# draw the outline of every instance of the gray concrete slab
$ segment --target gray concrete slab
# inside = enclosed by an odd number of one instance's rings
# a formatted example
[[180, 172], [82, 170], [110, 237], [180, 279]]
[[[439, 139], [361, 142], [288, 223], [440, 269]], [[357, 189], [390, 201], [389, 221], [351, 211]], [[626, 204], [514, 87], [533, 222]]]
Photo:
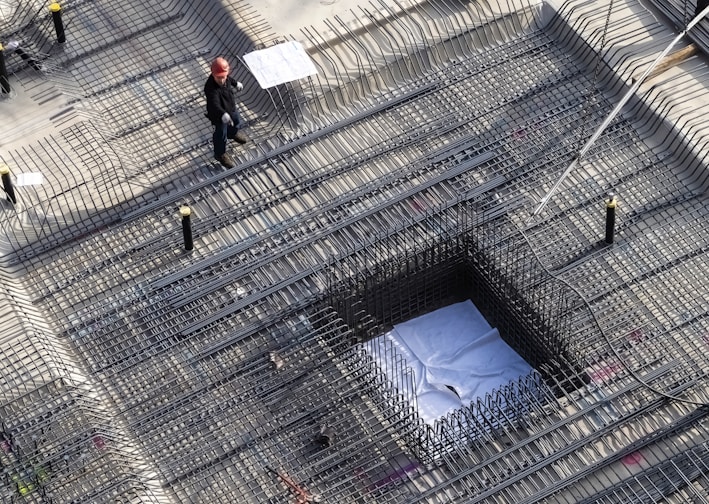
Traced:
[[306, 27], [320, 31], [324, 35], [329, 31], [324, 20], [333, 19], [336, 15], [346, 21], [355, 17], [352, 11], [360, 6], [367, 6], [367, 1], [335, 0], [313, 0], [291, 1], [265, 0], [252, 3], [276, 33], [282, 36], [292, 36], [297, 39], [300, 37], [300, 30]]

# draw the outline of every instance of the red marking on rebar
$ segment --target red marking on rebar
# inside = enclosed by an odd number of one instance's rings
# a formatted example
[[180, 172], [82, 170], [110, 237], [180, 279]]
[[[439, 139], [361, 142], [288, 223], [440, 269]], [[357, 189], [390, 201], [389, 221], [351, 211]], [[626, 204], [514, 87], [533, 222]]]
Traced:
[[106, 439], [99, 435], [96, 435], [92, 437], [92, 441], [94, 445], [97, 449], [102, 450], [104, 449], [106, 445]]
[[284, 472], [275, 470], [269, 467], [268, 469], [272, 472], [277, 475], [280, 480], [285, 483], [288, 488], [296, 494], [297, 499], [296, 504], [305, 504], [318, 501], [315, 496], [300, 485]]
[[621, 364], [615, 363], [614, 364], [610, 364], [600, 368], [600, 369], [590, 372], [589, 375], [591, 379], [595, 383], [602, 383], [610, 378], [614, 377], [622, 368]]
[[629, 341], [633, 343], [638, 343], [644, 340], [645, 338], [642, 328], [636, 328], [627, 335], [628, 342]]
[[636, 465], [640, 463], [644, 460], [644, 458], [640, 452], [633, 452], [623, 457], [622, 460], [623, 464], [628, 465]]
[[410, 203], [414, 210], [415, 210], [419, 212], [424, 212], [426, 209], [425, 205], [421, 204], [418, 199], [419, 198], [415, 198], [411, 200], [410, 199]]
[[527, 131], [526, 133], [526, 129], [518, 129], [520, 130], [515, 130], [513, 133], [513, 138], [516, 139], [521, 139], [525, 137], [526, 137]]

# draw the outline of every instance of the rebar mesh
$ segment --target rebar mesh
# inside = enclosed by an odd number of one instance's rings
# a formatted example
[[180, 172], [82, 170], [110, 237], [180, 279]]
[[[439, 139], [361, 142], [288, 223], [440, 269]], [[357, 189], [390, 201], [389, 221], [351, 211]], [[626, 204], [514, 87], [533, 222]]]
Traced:
[[[320, 73], [302, 81], [260, 91], [244, 66], [235, 75], [248, 85], [242, 103], [253, 142], [236, 152], [237, 168], [227, 172], [209, 162], [209, 124], [204, 120], [201, 87], [210, 59], [220, 53], [232, 59], [279, 41], [246, 2], [65, 3], [73, 38], [62, 52], [52, 43], [49, 15], [14, 22], [14, 30], [47, 66], [42, 72], [18, 62], [13, 72], [32, 96], [54, 89], [52, 135], [30, 139], [1, 157], [13, 170], [45, 172], [47, 184], [18, 188], [19, 205], [3, 204], [2, 281], [13, 308], [2, 324], [14, 332], [3, 346], [2, 422], [11, 449], [1, 456], [8, 502], [31, 498], [39, 502], [308, 502], [319, 498], [335, 502], [702, 502], [707, 490], [707, 260], [706, 169], [701, 152], [706, 143], [701, 104], [691, 109], [663, 86], [645, 87], [603, 134], [538, 219], [529, 219], [533, 208], [617, 101], [635, 72], [668, 36], [660, 21], [633, 0], [618, 4], [603, 47], [599, 47], [606, 12], [580, 1], [561, 5], [427, 0], [423, 2], [375, 2], [352, 11], [355, 20], [329, 19], [326, 33], [305, 28], [299, 35]], [[501, 335], [536, 370], [532, 377], [510, 384], [427, 426], [410, 402], [413, 372], [394, 352], [382, 360], [402, 378], [394, 388], [379, 364], [358, 345], [395, 324], [461, 299], [472, 299]], [[616, 244], [603, 243], [603, 199], [610, 190], [620, 195]], [[177, 208], [190, 205], [195, 249], [187, 254], [181, 244]], [[692, 78], [707, 74], [703, 64], [682, 80], [691, 99], [703, 90]]]

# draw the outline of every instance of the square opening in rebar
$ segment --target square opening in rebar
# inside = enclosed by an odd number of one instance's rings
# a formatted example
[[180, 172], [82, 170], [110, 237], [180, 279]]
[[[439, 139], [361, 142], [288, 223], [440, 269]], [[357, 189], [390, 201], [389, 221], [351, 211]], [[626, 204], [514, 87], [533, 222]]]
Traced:
[[[361, 389], [372, 395], [373, 403], [387, 405], [387, 416], [400, 419], [398, 432], [422, 461], [433, 462], [460, 446], [499, 432], [516, 430], [518, 422], [554, 401], [554, 396], [579, 386], [564, 377], [577, 375], [573, 371], [578, 367], [568, 347], [568, 329], [564, 322], [564, 298], [554, 285], [538, 281], [537, 275], [531, 274], [536, 291], [514, 289], [507, 271], [501, 270], [482, 253], [472, 234], [467, 233], [399, 253], [393, 245], [373, 251], [382, 255], [374, 268], [344, 263], [333, 269], [333, 277], [347, 279], [334, 289], [328, 303], [350, 329], [358, 358], [353, 365], [368, 372]], [[534, 264], [529, 264], [529, 272], [534, 273]]]
[[[474, 403], [514, 382], [525, 379], [533, 372], [533, 368], [507, 344], [501, 338], [497, 329], [490, 326], [471, 300], [467, 300], [446, 306], [394, 326], [392, 330], [363, 344], [364, 348], [384, 372], [390, 382], [418, 412], [421, 419], [431, 426], [440, 418], [454, 411]], [[391, 360], [396, 361], [403, 360], [413, 372], [413, 388], [404, 382], [408, 376], [398, 372], [400, 368], [390, 365]], [[512, 405], [502, 404], [502, 408], [509, 409]]]

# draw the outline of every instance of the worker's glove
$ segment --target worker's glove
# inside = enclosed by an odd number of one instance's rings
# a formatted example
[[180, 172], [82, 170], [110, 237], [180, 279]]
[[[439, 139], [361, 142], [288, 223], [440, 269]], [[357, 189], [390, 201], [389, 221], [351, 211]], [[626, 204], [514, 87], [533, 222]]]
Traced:
[[223, 124], [227, 124], [231, 126], [235, 125], [234, 124], [232, 119], [229, 113], [225, 112], [222, 116], [221, 119]]
[[238, 92], [242, 91], [244, 87], [243, 83], [237, 81], [235, 87]]

